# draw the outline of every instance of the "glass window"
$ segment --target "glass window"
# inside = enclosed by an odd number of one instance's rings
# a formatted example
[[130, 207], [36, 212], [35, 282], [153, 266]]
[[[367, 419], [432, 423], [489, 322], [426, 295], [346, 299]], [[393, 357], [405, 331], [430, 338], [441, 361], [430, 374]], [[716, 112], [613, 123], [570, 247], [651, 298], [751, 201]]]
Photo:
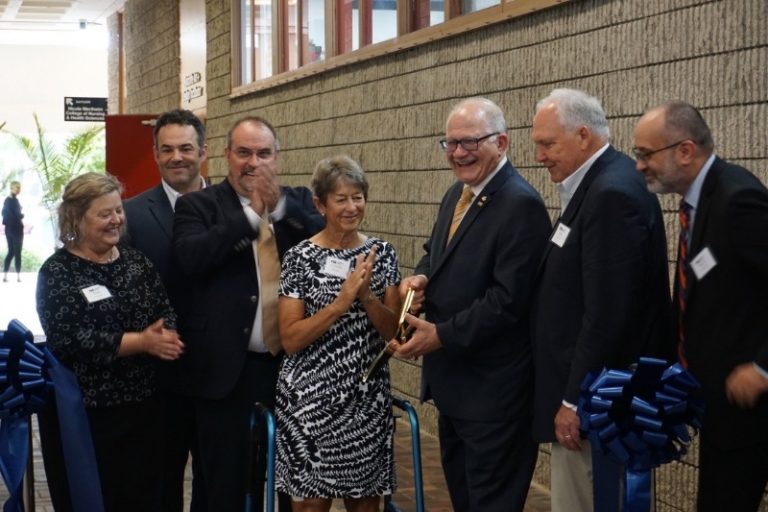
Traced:
[[252, 67], [252, 55], [254, 50], [253, 45], [253, 33], [251, 20], [252, 14], [252, 9], [251, 0], [241, 0], [241, 15], [240, 19], [241, 47], [240, 61], [241, 69], [241, 83], [249, 83], [254, 79]]
[[374, 44], [389, 39], [397, 37], [397, 5], [396, 0], [372, 0], [372, 26], [371, 43]]
[[287, 0], [285, 17], [286, 21], [286, 29], [285, 33], [287, 62], [286, 69], [289, 70], [297, 69], [299, 65], [298, 25], [298, 4], [297, 0]]
[[438, 1], [432, 1], [428, 2], [430, 10], [429, 23], [430, 26], [438, 24], [444, 22], [445, 12], [445, 8], [444, 1], [440, 0]]
[[272, 76], [273, 72], [272, 13], [272, 5], [270, 0], [255, 0], [253, 8], [254, 46], [254, 57], [255, 79], [260, 79]]
[[306, 64], [325, 59], [326, 55], [325, 50], [325, 13], [324, 0], [303, 0], [302, 9], [302, 43], [303, 53], [302, 64]]
[[500, 0], [461, 0], [461, 12], [464, 14], [480, 10], [489, 7], [500, 4]]

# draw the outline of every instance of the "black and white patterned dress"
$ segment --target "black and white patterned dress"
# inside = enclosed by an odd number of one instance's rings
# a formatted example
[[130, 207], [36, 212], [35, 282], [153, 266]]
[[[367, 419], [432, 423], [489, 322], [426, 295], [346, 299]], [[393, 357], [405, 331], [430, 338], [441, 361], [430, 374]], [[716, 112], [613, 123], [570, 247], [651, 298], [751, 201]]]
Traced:
[[[308, 498], [357, 498], [391, 494], [395, 488], [393, 456], [393, 430], [389, 370], [386, 366], [365, 384], [360, 378], [385, 343], [370, 321], [362, 304], [356, 300], [347, 313], [338, 319], [325, 334], [300, 352], [284, 358], [278, 382], [276, 413], [278, 425], [276, 475], [277, 488], [292, 496]], [[329, 257], [351, 261], [350, 270], [358, 253], [368, 253], [373, 245], [377, 245], [377, 258], [372, 275], [371, 291], [382, 301], [387, 287], [399, 285], [400, 277], [396, 253], [391, 244], [370, 237], [361, 247], [347, 250], [325, 249], [305, 240], [287, 252], [283, 261], [280, 289], [281, 295], [304, 300], [305, 317], [310, 317], [331, 303], [340, 292], [344, 279], [322, 272]]]

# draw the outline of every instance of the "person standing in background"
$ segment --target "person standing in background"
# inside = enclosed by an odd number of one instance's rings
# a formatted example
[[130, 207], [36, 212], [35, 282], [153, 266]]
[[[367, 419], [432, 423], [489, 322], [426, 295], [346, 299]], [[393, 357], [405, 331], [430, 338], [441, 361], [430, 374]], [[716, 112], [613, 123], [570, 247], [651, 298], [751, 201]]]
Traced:
[[24, 235], [22, 220], [24, 216], [21, 210], [21, 206], [17, 196], [19, 195], [21, 188], [20, 181], [12, 181], [10, 185], [10, 196], [5, 199], [2, 211], [2, 221], [5, 228], [5, 232], [8, 248], [8, 253], [4, 261], [4, 273], [3, 282], [7, 282], [7, 276], [12, 259], [14, 262], [17, 275], [17, 281], [20, 282], [21, 262], [21, 255]]
[[[201, 120], [190, 111], [178, 109], [163, 113], [157, 119], [153, 129], [154, 154], [161, 180], [157, 186], [125, 201], [124, 206], [127, 223], [127, 242], [142, 251], [152, 262], [160, 275], [172, 305], [181, 323], [188, 308], [186, 301], [189, 297], [182, 277], [173, 261], [172, 250], [173, 223], [176, 200], [182, 195], [202, 189], [206, 185], [200, 170], [207, 157], [207, 146], [205, 140], [205, 128]], [[197, 455], [193, 400], [188, 394], [189, 384], [195, 377], [187, 364], [187, 358], [182, 356], [179, 360], [158, 362], [158, 376], [161, 406], [164, 416], [162, 470], [162, 511], [167, 512], [183, 512], [184, 475], [190, 451], [192, 455], [193, 480], [190, 512], [201, 512], [206, 510], [202, 478]]]

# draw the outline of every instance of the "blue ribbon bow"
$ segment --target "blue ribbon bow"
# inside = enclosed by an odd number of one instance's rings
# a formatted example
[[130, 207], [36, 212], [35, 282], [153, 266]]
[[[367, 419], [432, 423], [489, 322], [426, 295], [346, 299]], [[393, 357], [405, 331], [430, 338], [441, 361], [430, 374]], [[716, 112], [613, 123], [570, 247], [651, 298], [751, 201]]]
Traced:
[[[676, 460], [686, 453], [692, 437], [691, 432], [695, 435], [701, 427], [704, 407], [702, 401], [692, 395], [700, 386], [694, 377], [678, 364], [667, 366], [666, 361], [652, 358], [641, 358], [633, 371], [605, 369], [600, 373], [587, 375], [582, 383], [578, 409], [580, 425], [596, 452], [625, 467], [624, 510], [631, 512], [647, 512], [650, 508], [650, 490], [651, 470], [659, 465]], [[596, 510], [599, 496], [595, 496]]]
[[57, 361], [47, 348], [40, 349], [33, 344], [33, 335], [23, 324], [13, 319], [5, 332], [0, 331], [0, 472], [11, 495], [3, 506], [3, 512], [24, 512], [22, 493], [22, 482], [29, 455], [29, 429], [28, 416], [41, 410], [45, 404], [49, 389], [53, 388], [55, 394], [65, 461], [73, 509], [103, 512], [103, 502], [90, 430], [76, 376]]

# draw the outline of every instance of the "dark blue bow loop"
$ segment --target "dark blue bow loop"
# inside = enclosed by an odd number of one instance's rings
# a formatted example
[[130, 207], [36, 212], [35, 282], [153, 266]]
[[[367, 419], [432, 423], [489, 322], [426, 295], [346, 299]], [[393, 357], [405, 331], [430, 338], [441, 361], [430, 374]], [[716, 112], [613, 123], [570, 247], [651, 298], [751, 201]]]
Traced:
[[77, 380], [73, 373], [62, 366], [46, 348], [40, 349], [33, 344], [34, 336], [19, 320], [12, 320], [5, 332], [0, 331], [0, 472], [11, 495], [3, 506], [3, 512], [24, 512], [22, 493], [23, 478], [29, 456], [29, 416], [42, 410], [46, 403], [51, 388], [55, 392], [65, 460], [68, 475], [78, 475], [68, 478], [72, 503], [74, 510], [103, 511], [103, 503], [90, 431]]
[[590, 441], [594, 452], [604, 455], [625, 467], [624, 490], [624, 511], [646, 511], [650, 506], [650, 470], [662, 464], [680, 459], [686, 452], [693, 436], [700, 430], [703, 413], [703, 402], [694, 396], [699, 384], [694, 377], [678, 364], [667, 366], [666, 361], [652, 358], [641, 358], [632, 371], [604, 369], [598, 374], [588, 374], [582, 382], [578, 410], [581, 430]]
[[695, 378], [677, 363], [667, 367], [666, 361], [650, 358], [641, 358], [633, 371], [604, 369], [599, 375], [589, 374], [582, 383], [578, 411], [581, 427], [587, 438], [605, 453], [632, 470], [646, 470], [680, 458], [686, 452], [691, 440], [690, 430], [698, 433], [703, 412], [703, 403], [692, 395], [700, 387]]

